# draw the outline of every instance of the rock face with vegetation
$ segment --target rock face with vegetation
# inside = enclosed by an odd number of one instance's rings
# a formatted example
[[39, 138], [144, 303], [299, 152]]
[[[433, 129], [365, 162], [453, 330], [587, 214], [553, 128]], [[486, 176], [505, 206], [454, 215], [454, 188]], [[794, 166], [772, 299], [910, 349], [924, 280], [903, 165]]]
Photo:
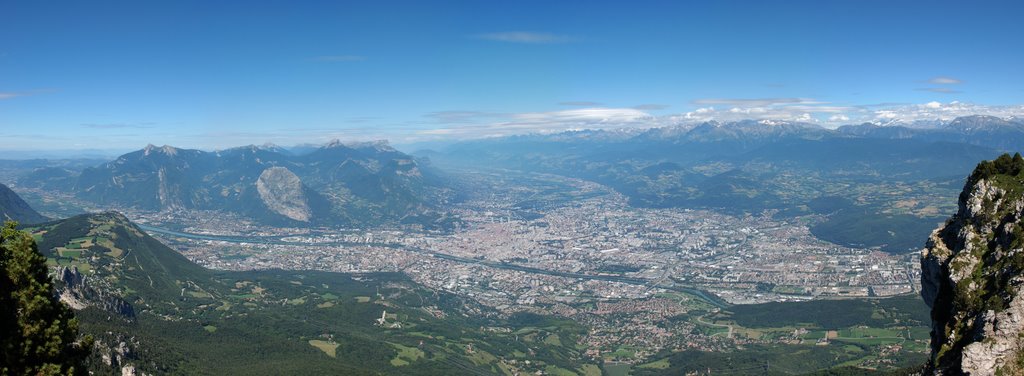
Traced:
[[922, 254], [922, 297], [932, 309], [932, 331], [931, 336], [932, 358], [928, 368], [930, 374], [1012, 375], [1024, 373], [1024, 289], [1020, 288], [1024, 280], [1024, 159], [1018, 154], [1012, 157], [1004, 155], [995, 160], [980, 163], [968, 179], [960, 196], [958, 212], [941, 227], [932, 233]]

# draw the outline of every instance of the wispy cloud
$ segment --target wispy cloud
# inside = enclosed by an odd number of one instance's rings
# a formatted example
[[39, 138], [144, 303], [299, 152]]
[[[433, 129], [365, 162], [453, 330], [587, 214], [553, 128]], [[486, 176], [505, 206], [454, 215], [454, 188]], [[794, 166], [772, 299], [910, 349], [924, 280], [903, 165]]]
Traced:
[[661, 104], [641, 104], [631, 107], [631, 108], [639, 110], [661, 110], [670, 107], [669, 105]]
[[916, 88], [917, 91], [925, 91], [934, 93], [949, 94], [961, 93], [962, 91], [950, 88], [949, 85], [958, 85], [963, 83], [963, 81], [956, 78], [945, 76], [937, 76], [925, 81], [929, 84], [938, 85], [945, 85], [946, 87], [942, 86], [936, 87], [924, 87]]
[[1001, 117], [1024, 116], [1024, 105], [1000, 106], [988, 106], [954, 101], [946, 103], [934, 101], [922, 104], [888, 103], [879, 104], [840, 106], [826, 103], [811, 105], [788, 105], [737, 107], [727, 108], [703, 107], [683, 114], [668, 116], [670, 124], [683, 124], [715, 120], [725, 122], [753, 119], [758, 120], [774, 120], [797, 121], [813, 123], [829, 128], [834, 128], [842, 125], [868, 122], [880, 124], [904, 124], [912, 126], [920, 122], [930, 123], [953, 120], [957, 117], [980, 114]]
[[770, 97], [766, 98], [704, 98], [691, 101], [691, 103], [702, 106], [696, 110], [669, 117], [674, 123], [687, 123], [709, 121], [735, 121], [751, 119], [758, 120], [779, 120], [809, 122], [838, 121], [845, 117], [844, 113], [855, 110], [855, 107], [838, 105], [810, 98], [788, 97]]
[[[455, 120], [444, 124], [439, 128], [427, 129], [416, 132], [421, 138], [483, 138], [535, 133], [550, 133], [581, 129], [600, 129], [634, 127], [648, 125], [654, 121], [655, 117], [642, 111], [625, 108], [584, 108], [559, 111], [506, 114], [482, 113], [467, 111], [444, 112], [444, 119]], [[436, 118], [436, 113], [427, 115]]]
[[774, 120], [806, 122], [827, 125], [850, 120], [849, 113], [867, 110], [852, 106], [834, 104], [809, 98], [787, 97], [773, 97], [769, 98], [709, 98], [692, 100], [691, 103], [702, 106], [695, 110], [669, 117], [672, 123], [689, 123], [709, 121], [713, 120], [726, 122], [751, 119], [756, 120]]
[[963, 81], [959, 79], [954, 78], [950, 77], [941, 76], [935, 77], [927, 81], [932, 84], [947, 85], [961, 84]]
[[364, 116], [358, 116], [356, 117], [351, 117], [344, 120], [348, 123], [366, 123], [379, 120], [381, 119], [380, 117]]
[[566, 101], [564, 102], [560, 102], [557, 104], [564, 106], [573, 106], [588, 107], [601, 106], [603, 103], [588, 101]]
[[144, 123], [89, 123], [81, 124], [82, 127], [94, 129], [149, 129], [154, 127], [155, 123], [149, 122]]
[[962, 91], [949, 88], [945, 87], [930, 87], [926, 88], [918, 88], [914, 90], [931, 92], [935, 93], [950, 94], [962, 93]]
[[485, 40], [514, 43], [539, 44], [543, 44], [566, 43], [576, 41], [576, 39], [570, 36], [541, 32], [511, 31], [507, 32], [500, 32], [486, 33], [474, 35], [475, 38]]
[[807, 98], [776, 98], [708, 98], [696, 99], [690, 102], [697, 105], [719, 105], [749, 107], [758, 107], [784, 105], [799, 104], [812, 104], [821, 103]]
[[39, 90], [21, 91], [14, 91], [0, 92], [0, 100], [4, 100], [34, 95], [51, 92], [55, 90], [47, 89], [37, 89]]
[[868, 121], [881, 122], [893, 122], [912, 123], [918, 121], [932, 120], [945, 121], [953, 120], [957, 117], [973, 115], [987, 115], [1005, 118], [1013, 116], [1019, 117], [1024, 116], [1024, 105], [991, 106], [955, 101], [945, 103], [935, 101], [922, 104], [909, 105], [878, 109], [868, 112], [871, 117]]
[[324, 62], [352, 62], [363, 61], [367, 59], [365, 56], [359, 55], [329, 55], [325, 56], [319, 56], [314, 58], [313, 61]]
[[429, 113], [423, 116], [432, 119], [435, 123], [446, 124], [453, 124], [476, 123], [487, 121], [491, 121], [496, 118], [507, 116], [506, 114], [480, 111], [450, 110], [448, 111], [438, 111]]

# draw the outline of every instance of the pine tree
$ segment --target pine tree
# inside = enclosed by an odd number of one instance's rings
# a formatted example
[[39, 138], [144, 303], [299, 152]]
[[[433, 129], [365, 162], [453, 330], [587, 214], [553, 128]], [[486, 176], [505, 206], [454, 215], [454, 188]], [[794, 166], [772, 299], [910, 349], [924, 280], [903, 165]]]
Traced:
[[29, 234], [17, 230], [15, 222], [6, 222], [0, 231], [0, 375], [87, 375], [85, 360], [90, 351], [92, 339], [78, 340], [78, 323], [71, 310], [54, 296], [52, 283], [47, 273], [46, 258], [39, 252], [33, 239]]

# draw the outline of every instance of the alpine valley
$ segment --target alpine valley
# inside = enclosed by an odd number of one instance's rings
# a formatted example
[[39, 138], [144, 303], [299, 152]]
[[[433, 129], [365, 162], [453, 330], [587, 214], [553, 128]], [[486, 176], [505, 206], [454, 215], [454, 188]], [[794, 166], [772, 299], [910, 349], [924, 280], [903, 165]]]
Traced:
[[908, 372], [929, 362], [929, 308], [918, 296], [921, 277], [917, 252], [944, 218], [962, 209], [956, 199], [974, 166], [1024, 142], [1024, 126], [1014, 119], [974, 116], [927, 124], [868, 124], [827, 129], [812, 124], [774, 121], [711, 122], [634, 130], [595, 130], [462, 141], [406, 155], [382, 142], [284, 148], [268, 145], [208, 151], [149, 146], [107, 162], [91, 160], [0, 161], [0, 174], [12, 184], [1, 206], [6, 217], [20, 221], [47, 258], [62, 301], [75, 308], [83, 332], [98, 340], [90, 365], [96, 373], [205, 374], [334, 372], [348, 374], [679, 374], [697, 372], [774, 374]]

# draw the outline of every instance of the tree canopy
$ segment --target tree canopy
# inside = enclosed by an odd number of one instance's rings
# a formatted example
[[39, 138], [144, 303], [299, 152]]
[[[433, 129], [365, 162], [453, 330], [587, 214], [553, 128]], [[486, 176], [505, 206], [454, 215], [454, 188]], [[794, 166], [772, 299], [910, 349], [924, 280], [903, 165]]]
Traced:
[[29, 234], [16, 230], [16, 222], [6, 222], [0, 231], [0, 375], [87, 375], [85, 360], [90, 352], [91, 340], [78, 341], [78, 324], [71, 309], [55, 297], [52, 282], [47, 272], [46, 259], [38, 250], [34, 240]]

